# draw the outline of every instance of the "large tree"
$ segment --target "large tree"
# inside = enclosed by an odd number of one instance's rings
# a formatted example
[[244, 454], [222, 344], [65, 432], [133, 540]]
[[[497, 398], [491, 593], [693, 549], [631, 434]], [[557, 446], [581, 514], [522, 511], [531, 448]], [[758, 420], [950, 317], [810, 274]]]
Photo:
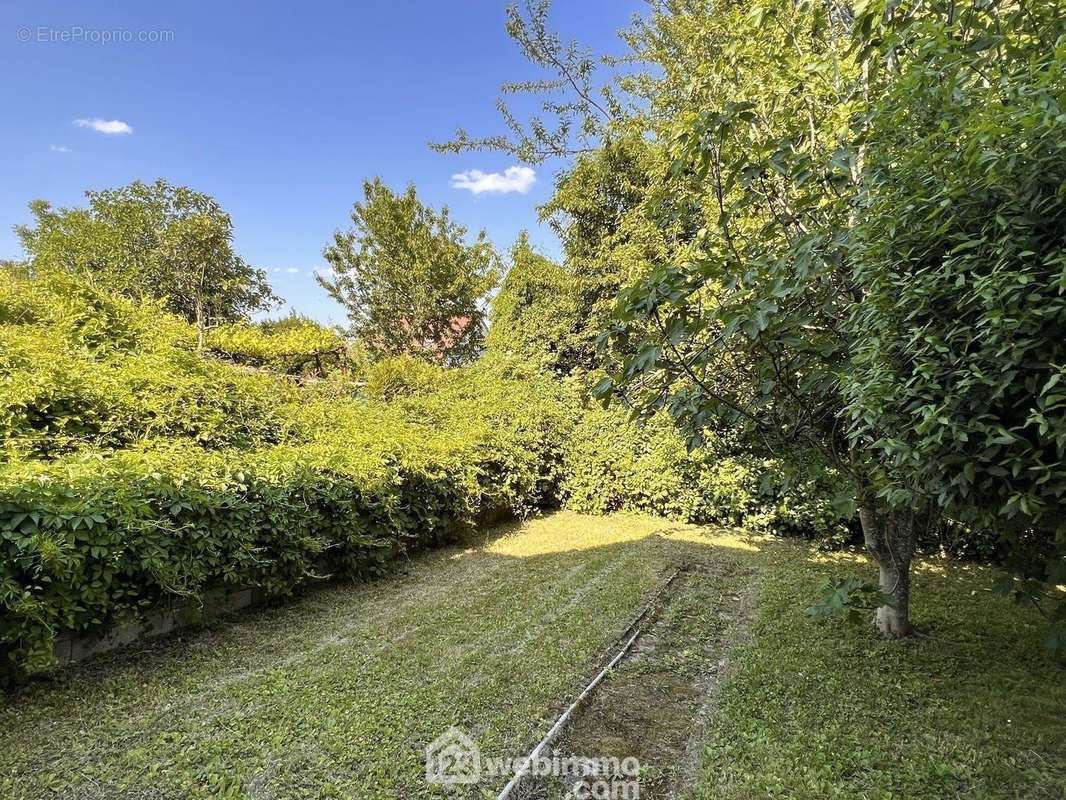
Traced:
[[234, 250], [232, 221], [216, 200], [207, 195], [160, 179], [150, 184], [136, 181], [122, 188], [86, 192], [88, 208], [54, 208], [43, 199], [30, 204], [35, 224], [16, 228], [33, 271], [62, 270], [81, 275], [107, 288], [132, 297], [164, 299], [167, 308], [197, 325], [202, 345], [205, 330], [215, 324], [238, 320], [255, 311], [269, 308], [276, 301], [264, 272], [249, 265]]
[[[841, 379], [848, 371], [852, 339], [846, 327], [852, 308], [863, 296], [850, 267], [848, 232], [855, 219], [862, 177], [861, 110], [870, 76], [850, 46], [849, 16], [832, 4], [769, 1], [696, 10], [691, 5], [664, 7], [643, 30], [643, 54], [665, 62], [666, 102], [656, 130], [668, 143], [673, 166], [644, 212], [676, 230], [669, 251], [619, 295], [615, 322], [605, 337], [617, 356], [598, 391], [623, 395], [631, 405], [650, 411], [665, 407], [698, 445], [704, 427], [713, 423], [748, 429], [772, 451], [785, 452], [831, 467], [850, 479], [851, 496], [840, 500], [857, 504], [867, 546], [880, 568], [880, 592], [886, 600], [877, 611], [877, 625], [886, 636], [909, 634], [909, 568], [920, 528], [931, 523], [935, 510], [929, 498], [915, 494], [909, 506], [891, 506], [881, 499], [878, 463], [865, 444], [849, 438]], [[672, 78], [691, 59], [687, 101], [678, 103]]]
[[354, 333], [371, 353], [380, 356], [410, 355], [449, 366], [469, 362], [480, 352], [484, 338], [487, 295], [497, 283], [500, 259], [483, 231], [469, 244], [466, 229], [453, 221], [446, 206], [439, 212], [421, 203], [413, 186], [398, 195], [379, 179], [364, 182], [364, 199], [353, 206], [350, 230], [337, 232], [324, 253], [333, 274], [317, 277], [321, 285], [346, 308]]
[[890, 79], [872, 104], [866, 144], [863, 209], [853, 233], [853, 266], [864, 296], [848, 326], [855, 332], [852, 366], [844, 380], [854, 436], [870, 441], [885, 462], [885, 495], [897, 505], [912, 503], [916, 492], [931, 497], [965, 524], [997, 530], [1010, 546], [1007, 563], [1015, 577], [999, 586], [1043, 607], [1058, 597], [1057, 607], [1045, 609], [1052, 622], [1048, 643], [1066, 646], [1066, 599], [1052, 587], [1066, 582], [1066, 212], [1066, 21], [1052, 3], [944, 6], [939, 14], [899, 13], [870, 20], [883, 63], [892, 58]]
[[[694, 431], [709, 418], [729, 419], [758, 431], [773, 447], [808, 447], [850, 479], [868, 549], [880, 568], [878, 627], [890, 637], [909, 634], [909, 565], [921, 531], [943, 513], [973, 521], [984, 507], [1000, 512], [996, 530], [1062, 528], [1064, 404], [1057, 390], [1063, 317], [1057, 284], [1062, 272], [1061, 58], [1051, 44], [1062, 37], [1063, 23], [1049, 8], [945, 3], [912, 7], [872, 3], [856, 16], [832, 3], [801, 5], [771, 1], [723, 8], [694, 29], [714, 43], [713, 55], [703, 61], [689, 107], [674, 123], [672, 195], [704, 208], [705, 227], [621, 296], [612, 337], [627, 349], [604, 388], [635, 396], [648, 408], [664, 405]], [[1045, 560], [1022, 587], [1035, 595], [1034, 580], [1061, 577], [1061, 562]], [[666, 221], [678, 212], [675, 202], [658, 206]]]

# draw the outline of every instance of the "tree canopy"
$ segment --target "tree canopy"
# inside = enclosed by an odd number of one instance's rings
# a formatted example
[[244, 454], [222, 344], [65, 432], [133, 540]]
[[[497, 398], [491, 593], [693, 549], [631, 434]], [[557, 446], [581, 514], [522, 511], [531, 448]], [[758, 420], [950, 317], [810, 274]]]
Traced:
[[276, 301], [263, 271], [250, 266], [232, 249], [233, 229], [231, 218], [211, 196], [160, 179], [150, 184], [136, 181], [122, 188], [86, 192], [88, 208], [55, 208], [41, 199], [30, 204], [35, 224], [15, 228], [35, 272], [58, 270], [78, 274], [129, 297], [163, 299], [171, 311], [198, 325], [201, 333], [213, 324], [235, 321], [251, 313], [271, 307]]
[[324, 253], [333, 273], [316, 279], [347, 311], [353, 332], [371, 353], [381, 356], [409, 355], [444, 364], [467, 363], [480, 353], [485, 331], [486, 299], [498, 280], [499, 258], [483, 230], [472, 244], [466, 241], [467, 230], [453, 221], [446, 206], [439, 212], [421, 203], [413, 186], [398, 195], [379, 179], [364, 182], [362, 201], [355, 203], [351, 214], [352, 228], [337, 232]]

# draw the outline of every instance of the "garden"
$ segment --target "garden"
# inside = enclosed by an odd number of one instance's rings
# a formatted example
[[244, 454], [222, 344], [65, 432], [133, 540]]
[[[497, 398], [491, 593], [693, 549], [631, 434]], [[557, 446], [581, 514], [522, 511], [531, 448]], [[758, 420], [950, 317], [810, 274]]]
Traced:
[[549, 28], [547, 2], [509, 8], [507, 31], [528, 61], [553, 78], [503, 87], [507, 96], [548, 96], [529, 118], [500, 103], [509, 135], [476, 138], [461, 129], [437, 151], [499, 151], [524, 164], [556, 164], [554, 191], [539, 211], [561, 242], [557, 259], [522, 234], [505, 250], [407, 189], [371, 177], [325, 248], [317, 284], [346, 312], [345, 326], [278, 310], [269, 275], [237, 254], [233, 219], [212, 196], [163, 179], [86, 192], [83, 207], [30, 203], [31, 222], [16, 228], [25, 257], [0, 263], [0, 794], [12, 798], [731, 798], [1066, 797], [1066, 27], [1054, 4], [801, 4], [756, 0], [716, 9], [702, 3], [653, 3], [625, 34], [635, 72], [564, 41]]

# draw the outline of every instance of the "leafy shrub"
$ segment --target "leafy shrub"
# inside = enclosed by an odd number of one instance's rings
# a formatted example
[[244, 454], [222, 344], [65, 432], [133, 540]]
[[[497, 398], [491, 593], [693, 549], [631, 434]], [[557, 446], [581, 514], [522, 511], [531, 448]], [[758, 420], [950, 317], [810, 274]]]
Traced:
[[619, 510], [637, 510], [695, 523], [716, 523], [816, 538], [836, 545], [850, 538], [850, 512], [834, 509], [831, 499], [837, 490], [833, 476], [800, 477], [780, 461], [760, 457], [727, 436], [709, 436], [704, 447], [690, 453], [667, 415], [659, 415], [642, 424], [629, 419], [620, 409], [586, 410], [566, 443], [566, 478], [561, 489], [568, 508], [589, 513], [606, 513]]
[[125, 447], [142, 440], [163, 437], [187, 439], [209, 448], [262, 446], [280, 441], [283, 435], [282, 405], [296, 399], [291, 382], [222, 364], [196, 354], [193, 328], [152, 303], [141, 304], [106, 294], [68, 276], [57, 275], [31, 282], [0, 271], [0, 433], [7, 458], [52, 458], [83, 447], [110, 449]]
[[347, 363], [347, 345], [336, 330], [299, 316], [293, 315], [282, 319], [255, 323], [243, 321], [217, 327], [208, 332], [207, 345], [212, 352], [233, 362], [293, 375], [309, 374], [321, 377]]
[[285, 419], [286, 443], [249, 449], [205, 450], [186, 439], [142, 440], [134, 447], [109, 452], [88, 448], [47, 460], [15, 460], [0, 468], [0, 650], [23, 667], [36, 670], [49, 664], [52, 634], [59, 629], [86, 630], [176, 597], [196, 598], [218, 586], [257, 585], [274, 594], [285, 593], [321, 574], [360, 574], [377, 569], [389, 554], [437, 542], [440, 536], [495, 509], [521, 515], [553, 500], [559, 479], [559, 452], [565, 417], [547, 381], [531, 393], [529, 387], [486, 373], [451, 375], [434, 395], [408, 397], [394, 404], [349, 400], [315, 400], [278, 406]]
[[367, 396], [375, 400], [386, 402], [403, 397], [432, 392], [445, 374], [444, 369], [421, 359], [410, 356], [399, 356], [378, 360], [368, 369], [365, 390]]
[[480, 481], [485, 487], [487, 507], [523, 515], [541, 507], [557, 505], [560, 485], [565, 474], [564, 447], [575, 421], [576, 407], [559, 383], [542, 376], [520, 380], [503, 377], [495, 368], [475, 366], [468, 369], [447, 372], [435, 392], [406, 398], [397, 405], [408, 418], [433, 430], [445, 431], [475, 445], [470, 457], [476, 462]]
[[491, 306], [491, 324], [486, 340], [486, 351], [491, 360], [509, 360], [525, 362], [539, 370], [566, 374], [577, 368], [589, 366], [593, 335], [587, 329], [587, 310], [583, 305], [579, 278], [533, 250], [527, 235], [524, 231], [511, 249], [511, 266]]

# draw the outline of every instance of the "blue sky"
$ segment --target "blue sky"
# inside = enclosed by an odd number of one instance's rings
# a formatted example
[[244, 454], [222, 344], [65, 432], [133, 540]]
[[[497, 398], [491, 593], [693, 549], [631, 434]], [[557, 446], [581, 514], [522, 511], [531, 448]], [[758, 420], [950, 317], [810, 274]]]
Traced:
[[[59, 205], [80, 205], [83, 191], [162, 177], [213, 195], [234, 218], [237, 251], [251, 263], [269, 270], [272, 283], [289, 306], [327, 322], [343, 322], [343, 315], [315, 283], [310, 272], [324, 264], [320, 253], [335, 229], [346, 226], [365, 177], [379, 175], [398, 190], [413, 180], [424, 202], [450, 206], [456, 219], [474, 231], [483, 227], [503, 251], [525, 227], [545, 253], [559, 252], [551, 232], [537, 223], [535, 207], [551, 194], [552, 166], [539, 166], [527, 192], [479, 193], [454, 187], [452, 175], [472, 170], [503, 175], [515, 161], [496, 153], [441, 155], [428, 150], [428, 141], [447, 139], [458, 124], [479, 135], [503, 132], [494, 105], [500, 82], [539, 77], [505, 34], [505, 0], [386, 2], [54, 2], [7, 0], [0, 7], [0, 99], [5, 112], [0, 122], [0, 258], [21, 255], [11, 226], [29, 221], [26, 203], [40, 197]], [[553, 8], [553, 27], [605, 54], [623, 51], [616, 34], [643, 5], [637, 0], [568, 0]], [[169, 41], [101, 41], [115, 30]], [[510, 185], [522, 186], [529, 177], [511, 172]]]

